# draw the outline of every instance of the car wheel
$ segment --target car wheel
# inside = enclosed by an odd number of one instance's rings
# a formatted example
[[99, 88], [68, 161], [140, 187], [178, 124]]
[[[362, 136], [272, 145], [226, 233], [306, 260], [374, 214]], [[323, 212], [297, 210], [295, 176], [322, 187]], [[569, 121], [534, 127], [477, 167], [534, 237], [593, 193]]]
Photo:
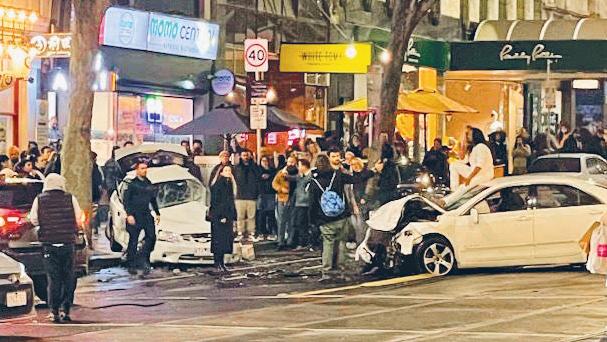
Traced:
[[448, 241], [441, 237], [432, 237], [423, 240], [416, 250], [416, 259], [418, 267], [420, 273], [427, 273], [439, 276], [446, 275], [453, 272], [457, 267], [455, 256], [453, 249]]
[[46, 275], [35, 275], [37, 276], [32, 276], [32, 280], [34, 285], [34, 291], [37, 297], [41, 300], [45, 302], [47, 301], [48, 294], [47, 290], [47, 286], [48, 284]]
[[106, 228], [106, 236], [107, 238], [110, 242], [110, 248], [112, 252], [122, 252], [123, 250], [123, 246], [117, 242], [115, 241], [114, 234], [113, 220], [114, 219], [110, 218]]

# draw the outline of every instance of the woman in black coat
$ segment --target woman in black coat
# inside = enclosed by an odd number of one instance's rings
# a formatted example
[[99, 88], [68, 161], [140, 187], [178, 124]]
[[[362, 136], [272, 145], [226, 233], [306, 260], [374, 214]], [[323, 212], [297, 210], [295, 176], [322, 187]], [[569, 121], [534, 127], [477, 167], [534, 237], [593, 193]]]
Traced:
[[224, 263], [224, 255], [233, 253], [233, 224], [237, 217], [235, 205], [234, 195], [236, 191], [236, 186], [230, 165], [224, 165], [217, 173], [216, 179], [213, 182], [211, 188], [211, 203], [209, 211], [209, 218], [211, 222], [211, 250], [214, 255], [214, 260], [217, 271], [224, 272], [228, 271]]

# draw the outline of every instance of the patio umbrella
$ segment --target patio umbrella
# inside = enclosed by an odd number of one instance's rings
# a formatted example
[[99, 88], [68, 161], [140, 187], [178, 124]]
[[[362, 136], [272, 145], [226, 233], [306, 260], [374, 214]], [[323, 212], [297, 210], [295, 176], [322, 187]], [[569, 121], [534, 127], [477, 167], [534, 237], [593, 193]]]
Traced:
[[275, 106], [270, 105], [267, 109], [268, 113], [268, 126], [267, 131], [274, 132], [281, 132], [288, 131], [292, 129], [318, 130], [322, 130], [322, 128], [318, 126], [301, 119], [295, 115], [280, 109]]
[[220, 135], [242, 133], [253, 132], [249, 127], [249, 117], [241, 114], [237, 106], [220, 105], [207, 113], [167, 133], [170, 135]]
[[441, 114], [446, 115], [458, 113], [479, 113], [476, 109], [462, 104], [456, 101], [451, 99], [435, 90], [423, 89], [418, 89], [412, 92], [399, 94], [397, 109], [400, 112], [405, 112], [415, 114], [420, 114], [424, 115], [424, 147], [427, 151], [427, 129], [426, 125], [427, 114]]
[[369, 112], [372, 110], [368, 106], [367, 98], [358, 98], [347, 102], [339, 106], [335, 107], [329, 109], [329, 111], [340, 112]]

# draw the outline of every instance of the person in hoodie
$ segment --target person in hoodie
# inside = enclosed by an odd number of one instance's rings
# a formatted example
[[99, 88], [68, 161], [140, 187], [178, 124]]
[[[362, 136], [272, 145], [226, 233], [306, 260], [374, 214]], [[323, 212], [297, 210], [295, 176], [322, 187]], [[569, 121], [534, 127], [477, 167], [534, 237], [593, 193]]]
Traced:
[[35, 198], [30, 213], [30, 221], [35, 226], [39, 226], [38, 238], [43, 247], [45, 268], [47, 273], [48, 289], [48, 305], [51, 311], [50, 320], [55, 323], [71, 321], [70, 310], [73, 303], [76, 284], [76, 278], [74, 272], [74, 257], [75, 251], [74, 246], [79, 228], [82, 229], [81, 210], [76, 198], [65, 190], [65, 177], [51, 172], [44, 180], [43, 192]]
[[294, 199], [292, 211], [292, 224], [287, 241], [287, 245], [294, 249], [297, 246], [298, 250], [303, 247], [310, 247], [309, 210], [309, 195], [306, 189], [311, 179], [311, 166], [309, 160], [305, 159], [300, 159], [298, 162], [298, 174], [294, 175], [287, 174], [286, 178], [290, 181], [295, 181]]
[[236, 240], [241, 241], [244, 237], [255, 242], [256, 220], [256, 211], [257, 199], [259, 192], [259, 182], [260, 172], [258, 166], [254, 163], [252, 153], [248, 150], [243, 150], [240, 155], [240, 162], [235, 167], [234, 177], [236, 181], [238, 191], [236, 197], [237, 223], [238, 236]]
[[261, 166], [260, 171], [259, 185], [258, 212], [258, 232], [260, 238], [263, 239], [266, 237], [271, 240], [275, 239], [277, 226], [276, 225], [275, 213], [276, 203], [276, 192], [272, 187], [272, 183], [276, 173], [276, 169], [271, 165], [269, 156], [263, 156], [260, 161]]
[[[362, 172], [353, 172], [352, 175], [345, 173], [341, 170], [332, 168], [330, 160], [337, 159], [340, 157], [340, 151], [336, 148], [332, 148], [329, 152], [329, 157], [321, 154], [318, 158], [316, 166], [316, 170], [312, 172], [312, 179], [307, 187], [310, 194], [310, 216], [314, 224], [319, 226], [323, 242], [322, 259], [322, 276], [320, 281], [324, 282], [332, 280], [343, 267], [346, 237], [349, 231], [349, 226], [351, 210], [344, 194], [346, 184], [354, 184], [362, 182], [372, 177], [377, 173], [382, 172], [383, 164], [381, 161], [376, 162], [375, 167], [375, 171], [365, 170]], [[339, 195], [344, 200], [345, 208], [341, 214], [332, 217], [325, 215], [321, 207], [321, 197], [324, 192], [329, 190], [333, 191]]]

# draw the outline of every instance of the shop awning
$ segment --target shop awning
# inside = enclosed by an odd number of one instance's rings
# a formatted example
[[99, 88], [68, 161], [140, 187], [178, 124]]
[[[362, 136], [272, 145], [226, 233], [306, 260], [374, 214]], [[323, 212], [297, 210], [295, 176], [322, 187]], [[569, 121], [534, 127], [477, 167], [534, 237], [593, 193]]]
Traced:
[[545, 21], [505, 20], [487, 20], [480, 23], [477, 29], [475, 36], [474, 41], [527, 41], [550, 40], [603, 40], [607, 39], [607, 19], [584, 18], [578, 21], [558, 19], [550, 19]]
[[106, 69], [118, 73], [118, 90], [130, 90], [135, 89], [151, 91], [167, 92], [171, 94], [194, 97], [208, 92], [208, 85], [207, 76], [210, 72], [212, 65], [212, 61], [163, 54], [143, 51], [125, 49], [105, 46], [101, 46], [100, 50], [103, 58], [103, 64]]
[[339, 106], [329, 109], [329, 111], [338, 112], [368, 112], [372, 110], [368, 106], [367, 98], [358, 98], [347, 102]]

